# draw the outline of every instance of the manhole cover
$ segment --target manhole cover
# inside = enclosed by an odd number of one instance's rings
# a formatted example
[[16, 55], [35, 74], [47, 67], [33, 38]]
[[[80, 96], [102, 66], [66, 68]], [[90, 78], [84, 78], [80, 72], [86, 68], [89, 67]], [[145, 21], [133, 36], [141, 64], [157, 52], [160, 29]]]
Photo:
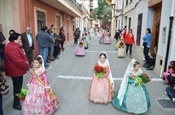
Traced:
[[175, 105], [171, 100], [167, 99], [157, 99], [157, 100], [162, 107], [165, 108], [175, 108]]

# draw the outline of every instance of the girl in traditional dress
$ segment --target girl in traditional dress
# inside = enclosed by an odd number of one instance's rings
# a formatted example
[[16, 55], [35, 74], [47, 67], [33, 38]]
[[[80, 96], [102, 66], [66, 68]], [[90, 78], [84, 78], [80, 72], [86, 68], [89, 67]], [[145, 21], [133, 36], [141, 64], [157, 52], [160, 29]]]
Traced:
[[110, 36], [110, 34], [109, 29], [108, 31], [104, 33], [103, 45], [104, 44], [111, 44], [112, 42]]
[[114, 88], [114, 84], [110, 68], [106, 53], [101, 53], [99, 56], [99, 60], [97, 64], [95, 65], [98, 66], [99, 66], [103, 68], [103, 73], [101, 77], [99, 79], [98, 72], [97, 74], [94, 70], [94, 74], [91, 82], [89, 94], [89, 100], [95, 103], [106, 104], [112, 101], [113, 92]]
[[118, 58], [124, 58], [125, 56], [125, 45], [124, 41], [123, 36], [121, 36], [118, 41], [116, 45], [116, 46], [118, 50]]
[[78, 40], [78, 43], [75, 50], [75, 55], [78, 56], [85, 56], [86, 54], [85, 48], [83, 48], [87, 45], [84, 43], [87, 43], [83, 40], [86, 40], [84, 38], [84, 34], [82, 34], [82, 38]]
[[55, 112], [58, 107], [58, 100], [53, 92], [53, 91], [50, 86], [48, 82], [47, 75], [46, 77], [46, 72], [45, 70], [43, 61], [42, 56], [38, 55], [34, 60], [33, 64], [34, 68], [31, 70], [31, 74], [30, 79], [27, 85], [28, 87], [28, 94], [27, 94], [25, 99], [23, 103], [23, 108], [22, 106], [23, 114], [26, 115], [51, 115]]
[[129, 64], [119, 89], [114, 96], [112, 102], [115, 107], [121, 110], [131, 113], [138, 114], [142, 114], [147, 112], [150, 106], [150, 101], [149, 97], [148, 92], [144, 84], [140, 84], [140, 85], [135, 83], [135, 79], [137, 75], [138, 76], [142, 74], [142, 70], [140, 68], [140, 64], [134, 58]]

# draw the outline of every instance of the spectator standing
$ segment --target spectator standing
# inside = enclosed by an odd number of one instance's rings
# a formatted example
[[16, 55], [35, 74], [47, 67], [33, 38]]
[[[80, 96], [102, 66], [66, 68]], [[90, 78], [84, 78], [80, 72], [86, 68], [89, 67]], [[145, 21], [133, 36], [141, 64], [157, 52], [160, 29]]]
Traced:
[[148, 27], [146, 30], [146, 34], [143, 38], [143, 45], [144, 47], [143, 51], [144, 55], [144, 59], [143, 59], [144, 61], [146, 57], [147, 59], [149, 51], [151, 44], [152, 38], [151, 31]]
[[56, 59], [60, 58], [58, 56], [60, 53], [60, 49], [61, 39], [58, 32], [58, 29], [55, 28], [54, 35], [55, 42], [54, 43], [54, 51], [53, 55], [55, 59]]
[[38, 32], [36, 36], [36, 39], [38, 43], [40, 54], [43, 58], [44, 60], [44, 64], [46, 68], [49, 66], [46, 65], [47, 61], [49, 47], [51, 47], [51, 44], [53, 41], [47, 32], [47, 26], [44, 26], [40, 29], [42, 30]]
[[5, 69], [6, 75], [11, 77], [13, 84], [13, 93], [14, 97], [13, 108], [19, 110], [21, 110], [20, 100], [19, 100], [18, 96], [15, 95], [21, 92], [21, 90], [23, 82], [23, 75], [28, 71], [29, 67], [28, 59], [27, 58], [23, 49], [20, 44], [21, 44], [21, 38], [20, 34], [16, 33], [12, 33], [9, 38], [9, 42], [10, 41], [7, 45], [4, 51], [5, 55]]
[[25, 52], [26, 56], [27, 57], [29, 61], [30, 67], [32, 67], [31, 62], [32, 64], [33, 58], [33, 54], [34, 46], [34, 42], [33, 35], [32, 35], [30, 27], [26, 27], [26, 32], [22, 33], [21, 36], [22, 46]]
[[63, 53], [64, 49], [64, 43], [66, 39], [65, 32], [63, 27], [61, 27], [60, 30], [59, 35], [61, 39], [61, 50]]
[[1, 23], [0, 26], [0, 58], [4, 60], [4, 50], [6, 42], [6, 39], [3, 33], [3, 29]]
[[51, 41], [50, 45], [48, 53], [49, 54], [48, 57], [48, 62], [53, 61], [54, 61], [54, 55], [53, 57], [54, 47], [54, 42], [55, 42], [54, 37], [54, 25], [51, 25], [47, 32], [49, 32], [47, 33], [51, 36], [50, 37], [53, 41], [52, 43]]

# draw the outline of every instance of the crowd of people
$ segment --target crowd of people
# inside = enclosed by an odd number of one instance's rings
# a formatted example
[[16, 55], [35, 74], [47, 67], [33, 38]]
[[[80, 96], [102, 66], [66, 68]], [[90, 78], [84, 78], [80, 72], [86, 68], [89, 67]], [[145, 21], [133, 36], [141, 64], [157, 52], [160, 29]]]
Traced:
[[[129, 51], [129, 57], [132, 58], [132, 49], [133, 45], [137, 44], [135, 42], [134, 34], [132, 33], [132, 29], [129, 29], [128, 33], [127, 34], [126, 28], [127, 27], [123, 28], [123, 30], [117, 30], [114, 37], [116, 40], [116, 47], [118, 50], [118, 57], [121, 58], [122, 58], [128, 55], [128, 49]], [[146, 33], [144, 37], [143, 38], [143, 52], [144, 56], [143, 61], [144, 59], [144, 64], [141, 66], [147, 69], [148, 70], [153, 70], [155, 66], [156, 55], [157, 51], [157, 47], [156, 46], [152, 49], [154, 50], [150, 50], [151, 45], [152, 41], [152, 36], [151, 31], [148, 27], [146, 30]]]
[[[58, 107], [58, 100], [55, 95], [55, 99], [54, 97], [53, 99], [54, 93], [48, 82], [46, 73], [45, 69], [47, 69], [49, 65], [48, 64], [49, 62], [59, 58], [59, 54], [64, 51], [64, 43], [66, 39], [63, 26], [58, 33], [58, 29], [53, 26], [55, 25], [51, 25], [49, 29], [47, 26], [43, 26], [36, 36], [36, 40], [39, 48], [39, 56], [37, 56], [33, 61], [33, 51], [35, 47], [34, 42], [34, 37], [31, 32], [31, 28], [30, 27], [26, 27], [26, 31], [20, 34], [14, 30], [12, 28], [9, 32], [9, 36], [8, 41], [6, 38], [3, 33], [3, 29], [1, 23], [0, 25], [0, 58], [2, 62], [3, 60], [4, 66], [0, 68], [1, 70], [0, 74], [3, 72], [12, 79], [13, 87], [13, 93], [14, 99], [13, 104], [13, 108], [19, 110], [23, 110], [23, 114], [27, 115], [32, 114], [44, 114], [42, 115], [51, 114], [55, 112], [55, 111]], [[26, 71], [30, 71], [31, 73], [30, 79], [27, 85], [28, 87], [28, 93], [23, 104], [25, 105], [21, 106], [20, 99], [17, 94], [21, 93], [22, 88], [23, 84], [23, 75], [28, 72]], [[0, 115], [3, 115], [2, 102], [2, 95], [0, 92]], [[39, 85], [41, 84], [45, 85], [42, 87]], [[36, 87], [35, 91], [34, 92], [33, 87]], [[34, 82], [37, 80], [38, 78], [38, 82]], [[47, 111], [43, 111], [44, 108]], [[31, 97], [32, 99], [34, 101], [31, 101]], [[36, 102], [37, 100], [38, 104]], [[40, 103], [42, 102], [43, 104]], [[30, 105], [30, 110], [29, 108]]]

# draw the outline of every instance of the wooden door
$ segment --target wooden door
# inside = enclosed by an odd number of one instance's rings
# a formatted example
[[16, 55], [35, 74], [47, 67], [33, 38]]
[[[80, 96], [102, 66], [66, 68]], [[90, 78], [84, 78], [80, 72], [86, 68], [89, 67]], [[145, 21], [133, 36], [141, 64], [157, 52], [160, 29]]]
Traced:
[[153, 47], [156, 47], [158, 48], [159, 36], [160, 28], [161, 14], [161, 9], [162, 5], [160, 2], [160, 4], [154, 7], [153, 21], [152, 36], [152, 44], [150, 49], [151, 51], [155, 48]]

